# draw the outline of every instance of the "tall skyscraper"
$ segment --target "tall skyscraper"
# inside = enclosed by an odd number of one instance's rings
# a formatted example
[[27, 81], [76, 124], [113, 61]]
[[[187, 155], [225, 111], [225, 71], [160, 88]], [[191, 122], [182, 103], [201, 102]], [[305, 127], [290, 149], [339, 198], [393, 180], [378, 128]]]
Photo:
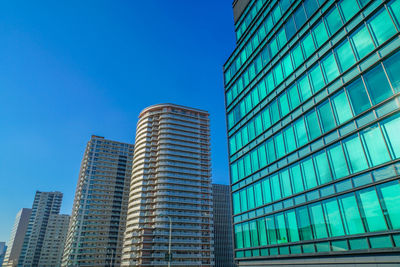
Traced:
[[68, 230], [70, 216], [63, 214], [51, 214], [47, 225], [45, 234], [41, 253], [38, 266], [57, 267], [61, 266], [61, 262], [66, 239]]
[[400, 0], [385, 1], [351, 0], [330, 1], [318, 0], [293, 1], [235, 0], [233, 5], [237, 42], [237, 47], [224, 65], [227, 120], [235, 238], [235, 256], [241, 266], [272, 265], [325, 266], [332, 264], [393, 263], [399, 264], [400, 228], [400, 137], [400, 37]]
[[119, 266], [125, 226], [133, 152], [133, 145], [109, 140], [93, 135], [87, 144], [81, 165], [75, 196], [69, 229], [62, 262], [62, 266]]
[[140, 113], [136, 131], [135, 149], [130, 190], [126, 231], [124, 237], [124, 246], [121, 266], [166, 266], [170, 258], [169, 249], [169, 228], [172, 227], [171, 236], [171, 241], [172, 266], [214, 266], [213, 243], [213, 227], [211, 185], [210, 152], [209, 116], [207, 112], [201, 110], [170, 104], [160, 104], [146, 108]]
[[59, 214], [63, 195], [61, 192], [43, 192], [37, 191], [34, 200], [32, 208], [32, 212], [30, 217], [21, 252], [18, 263], [18, 266], [29, 267], [33, 267], [38, 266], [42, 249], [47, 226], [51, 216]]
[[233, 254], [233, 238], [232, 233], [233, 229], [232, 224], [231, 193], [229, 185], [212, 184], [213, 206], [214, 234], [214, 247], [215, 263], [215, 267], [234, 267]]
[[29, 221], [32, 211], [31, 209], [23, 208], [17, 213], [13, 228], [11, 234], [3, 264], [2, 267], [15, 267], [17, 266], [25, 236]]

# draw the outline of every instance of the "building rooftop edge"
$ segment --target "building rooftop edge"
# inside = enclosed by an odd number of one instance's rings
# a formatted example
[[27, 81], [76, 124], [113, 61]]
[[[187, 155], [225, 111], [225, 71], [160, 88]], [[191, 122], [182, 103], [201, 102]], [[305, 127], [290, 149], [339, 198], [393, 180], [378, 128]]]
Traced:
[[155, 108], [166, 107], [175, 107], [190, 110], [197, 112], [199, 112], [209, 114], [208, 111], [200, 109], [189, 107], [181, 105], [170, 103], [161, 103], [159, 104], [155, 104], [145, 108], [140, 112], [139, 117], [140, 117], [145, 113]]

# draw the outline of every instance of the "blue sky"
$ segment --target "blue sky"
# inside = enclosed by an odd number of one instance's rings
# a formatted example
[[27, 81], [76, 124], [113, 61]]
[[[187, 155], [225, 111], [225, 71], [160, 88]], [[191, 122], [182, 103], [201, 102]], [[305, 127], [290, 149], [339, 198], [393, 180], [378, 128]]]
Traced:
[[213, 181], [228, 184], [228, 171], [226, 129], [224, 107], [222, 66], [235, 47], [232, 8], [232, 0], [204, 1], [185, 0], [107, 1], [88, 1], [0, 1], [0, 144], [1, 148], [0, 159], [1, 204], [0, 241], [8, 241], [15, 215], [20, 208], [31, 207], [35, 191], [60, 191], [64, 193], [62, 212], [70, 214], [81, 160], [86, 144], [92, 134], [100, 135], [113, 140], [133, 143], [138, 113], [144, 108], [152, 104], [169, 102], [207, 110], [211, 115]]

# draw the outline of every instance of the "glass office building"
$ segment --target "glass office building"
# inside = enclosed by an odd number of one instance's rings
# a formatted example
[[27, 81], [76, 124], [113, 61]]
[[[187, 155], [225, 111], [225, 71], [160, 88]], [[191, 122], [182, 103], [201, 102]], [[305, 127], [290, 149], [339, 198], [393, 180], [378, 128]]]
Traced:
[[224, 71], [235, 243], [235, 257], [240, 266], [287, 264], [325, 266], [337, 262], [344, 264], [367, 263], [399, 263], [400, 241], [400, 52], [400, 0], [384, 1], [349, 0], [335, 1], [313, 0], [271, 0], [236, 0], [233, 4], [237, 43], [237, 47], [225, 64]]

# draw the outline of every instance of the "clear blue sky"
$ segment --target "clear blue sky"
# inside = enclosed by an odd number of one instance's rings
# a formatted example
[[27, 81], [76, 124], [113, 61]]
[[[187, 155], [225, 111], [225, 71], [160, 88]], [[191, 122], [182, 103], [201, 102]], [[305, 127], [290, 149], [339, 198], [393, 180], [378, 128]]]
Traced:
[[1, 192], [0, 241], [8, 241], [15, 215], [20, 208], [31, 207], [35, 191], [61, 191], [65, 194], [61, 212], [70, 214], [81, 161], [86, 143], [92, 134], [100, 135], [110, 139], [133, 143], [138, 113], [144, 108], [152, 104], [168, 102], [204, 109], [211, 113], [213, 182], [228, 184], [227, 146], [224, 107], [222, 66], [235, 47], [232, 7], [232, 0], [204, 1], [187, 0], [103, 1], [88, 1], [0, 1], [0, 172]]

